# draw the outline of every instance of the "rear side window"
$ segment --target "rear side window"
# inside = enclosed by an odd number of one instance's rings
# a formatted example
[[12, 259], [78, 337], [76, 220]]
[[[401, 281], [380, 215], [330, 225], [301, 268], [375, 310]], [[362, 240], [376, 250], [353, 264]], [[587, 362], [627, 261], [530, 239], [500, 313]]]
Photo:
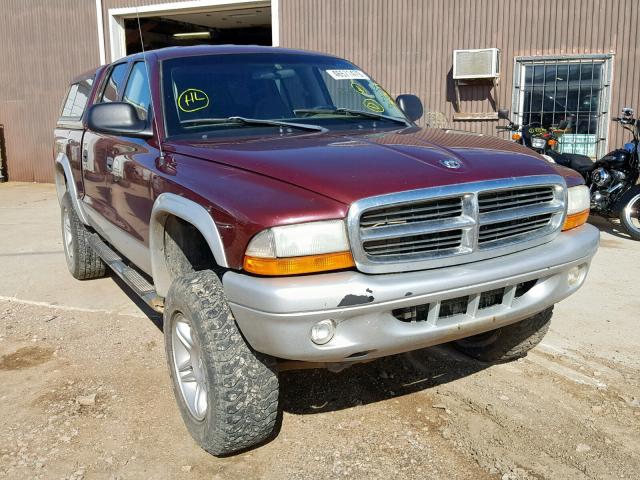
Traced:
[[136, 62], [133, 67], [123, 96], [123, 101], [131, 104], [136, 108], [139, 118], [143, 120], [147, 120], [149, 116], [150, 104], [150, 97], [149, 84], [145, 62]]
[[109, 78], [103, 92], [101, 102], [112, 102], [117, 101], [118, 98], [124, 85], [125, 76], [127, 71], [128, 65], [126, 62], [113, 67], [110, 73]]
[[72, 84], [70, 87], [62, 109], [61, 116], [62, 119], [73, 120], [79, 120], [82, 116], [86, 107], [93, 83], [93, 78], [89, 78], [80, 82]]

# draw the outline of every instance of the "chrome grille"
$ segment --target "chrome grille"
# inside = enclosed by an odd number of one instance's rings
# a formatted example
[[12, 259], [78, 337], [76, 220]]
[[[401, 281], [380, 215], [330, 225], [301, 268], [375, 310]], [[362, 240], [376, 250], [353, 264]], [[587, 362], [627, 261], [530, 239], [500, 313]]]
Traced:
[[506, 254], [535, 246], [550, 240], [558, 233], [564, 219], [566, 188], [563, 177], [552, 175], [478, 182], [405, 192], [360, 200], [352, 205], [349, 212], [348, 227], [354, 258], [359, 269], [371, 273], [415, 270], [469, 262]]
[[478, 199], [480, 213], [484, 213], [499, 210], [539, 204], [549, 202], [554, 199], [554, 194], [553, 187], [546, 186], [540, 187], [522, 188], [518, 189], [484, 192], [479, 194]]
[[449, 198], [423, 202], [418, 202], [414, 204], [397, 206], [379, 209], [369, 212], [365, 212], [362, 216], [360, 222], [361, 228], [365, 228], [378, 227], [395, 224], [420, 222], [429, 220], [450, 218], [458, 216], [462, 213], [462, 202], [460, 198]]
[[460, 230], [453, 230], [421, 235], [417, 235], [405, 237], [398, 239], [377, 240], [364, 242], [363, 247], [366, 253], [371, 256], [396, 255], [412, 254], [424, 252], [431, 252], [459, 248], [461, 245], [463, 232]]
[[478, 240], [478, 245], [485, 245], [493, 241], [504, 240], [510, 237], [526, 235], [548, 225], [553, 216], [550, 212], [549, 214], [538, 215], [529, 217], [521, 218], [485, 225], [481, 225], [479, 229]]

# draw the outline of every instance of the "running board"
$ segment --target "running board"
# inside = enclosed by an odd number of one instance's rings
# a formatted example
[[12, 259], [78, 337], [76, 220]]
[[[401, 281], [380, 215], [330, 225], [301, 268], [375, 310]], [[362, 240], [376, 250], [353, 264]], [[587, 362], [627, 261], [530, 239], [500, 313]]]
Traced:
[[148, 305], [155, 311], [162, 313], [164, 309], [164, 304], [162, 298], [158, 296], [153, 286], [136, 270], [126, 265], [122, 258], [112, 249], [96, 234], [90, 234], [88, 239], [90, 245], [93, 249], [108, 266]]

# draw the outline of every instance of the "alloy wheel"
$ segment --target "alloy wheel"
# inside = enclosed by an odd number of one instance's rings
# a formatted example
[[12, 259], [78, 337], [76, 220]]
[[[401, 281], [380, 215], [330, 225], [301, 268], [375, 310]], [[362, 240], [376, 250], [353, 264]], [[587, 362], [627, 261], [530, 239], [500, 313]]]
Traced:
[[624, 209], [623, 215], [624, 215], [626, 221], [626, 225], [636, 233], [636, 235], [640, 235], [640, 193], [631, 199], [627, 204]]
[[172, 326], [172, 342], [174, 375], [177, 381], [183, 399], [190, 413], [196, 420], [201, 421], [205, 418], [208, 406], [207, 393], [207, 385], [201, 349], [193, 335], [193, 330], [190, 320], [178, 312]]
[[67, 262], [71, 267], [73, 264], [74, 255], [73, 242], [73, 237], [71, 220], [70, 215], [68, 209], [64, 208], [62, 214], [62, 226], [63, 234], [64, 248], [66, 255]]

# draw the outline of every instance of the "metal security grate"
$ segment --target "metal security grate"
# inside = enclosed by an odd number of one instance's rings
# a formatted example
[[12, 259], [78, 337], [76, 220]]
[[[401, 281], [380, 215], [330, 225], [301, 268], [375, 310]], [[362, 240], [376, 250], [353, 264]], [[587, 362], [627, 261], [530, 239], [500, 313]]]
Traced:
[[604, 155], [606, 148], [606, 137], [610, 94], [611, 56], [598, 54], [551, 57], [521, 57], [516, 59], [517, 66], [514, 72], [514, 86], [513, 109], [518, 118], [517, 123], [534, 127], [547, 127], [557, 126], [563, 121], [569, 122], [568, 128], [560, 137], [559, 151], [563, 152], [583, 154], [595, 158]]

